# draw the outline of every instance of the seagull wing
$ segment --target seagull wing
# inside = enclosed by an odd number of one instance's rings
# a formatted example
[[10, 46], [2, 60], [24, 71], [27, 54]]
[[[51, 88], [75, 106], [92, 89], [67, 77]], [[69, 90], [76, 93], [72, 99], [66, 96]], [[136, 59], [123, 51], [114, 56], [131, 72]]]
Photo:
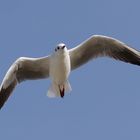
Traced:
[[137, 65], [140, 65], [140, 52], [139, 52], [134, 49], [127, 46], [127, 45], [120, 41], [113, 38], [108, 37], [99, 35], [95, 35], [88, 39], [84, 42], [76, 47], [69, 50], [69, 52], [71, 63], [71, 69], [73, 70], [88, 62], [90, 60], [97, 57], [106, 56], [129, 63]]
[[22, 57], [16, 60], [11, 66], [7, 72], [4, 78], [0, 87], [0, 108], [2, 108], [2, 107], [14, 89], [17, 84], [25, 80], [30, 80], [43, 78], [47, 78], [49, 75], [49, 58], [51, 57], [47, 56], [49, 57], [37, 58], [32, 58]]

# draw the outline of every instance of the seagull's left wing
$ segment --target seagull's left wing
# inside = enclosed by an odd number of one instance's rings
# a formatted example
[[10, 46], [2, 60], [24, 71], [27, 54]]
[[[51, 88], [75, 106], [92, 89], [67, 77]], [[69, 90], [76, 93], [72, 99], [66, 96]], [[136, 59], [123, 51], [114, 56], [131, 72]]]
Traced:
[[76, 47], [69, 50], [70, 57], [71, 63], [71, 68], [72, 70], [77, 68], [86, 63], [90, 60], [97, 57], [106, 56], [113, 58], [117, 60], [119, 60], [133, 64], [138, 65], [140, 65], [140, 52], [139, 52], [136, 50], [127, 46], [127, 45], [120, 41], [113, 38], [108, 37], [99, 35], [95, 35], [88, 39], [84, 42]]
[[5, 102], [8, 98], [14, 89], [17, 84], [25, 80], [30, 80], [34, 79], [47, 78], [49, 75], [49, 55], [48, 57], [38, 58], [30, 58], [22, 57], [16, 60], [11, 66], [5, 76], [2, 82], [0, 89], [0, 109], [4, 104]]

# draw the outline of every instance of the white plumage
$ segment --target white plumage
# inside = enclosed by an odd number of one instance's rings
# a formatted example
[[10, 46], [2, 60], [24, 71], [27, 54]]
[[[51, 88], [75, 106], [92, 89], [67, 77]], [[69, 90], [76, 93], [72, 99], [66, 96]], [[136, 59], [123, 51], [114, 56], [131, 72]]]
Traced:
[[10, 95], [17, 84], [25, 80], [31, 80], [43, 78], [47, 78], [50, 76], [52, 83], [49, 89], [48, 94], [49, 97], [55, 97], [59, 96], [64, 97], [64, 93], [71, 90], [71, 87], [68, 81], [68, 76], [69, 78], [70, 71], [75, 69], [86, 63], [94, 58], [101, 56], [106, 56], [119, 60], [133, 64], [138, 65], [140, 65], [140, 53], [136, 50], [127, 46], [127, 45], [120, 41], [113, 38], [108, 37], [99, 35], [96, 35], [91, 37], [79, 45], [69, 50], [66, 48], [65, 44], [62, 43], [58, 45], [53, 54], [46, 57], [38, 58], [30, 58], [22, 57], [16, 60], [11, 66], [5, 76], [2, 82], [0, 89], [0, 108], [2, 107]]
[[[66, 92], [71, 91], [71, 87], [68, 81], [68, 77], [70, 73], [71, 69], [70, 62], [70, 58], [69, 53], [66, 47], [65, 46], [62, 50], [61, 48], [66, 45], [64, 44], [60, 43], [62, 44], [60, 44], [57, 46], [61, 49], [57, 49], [56, 51], [50, 58], [49, 75], [52, 81], [52, 85], [50, 87], [47, 95], [50, 97], [55, 97], [60, 96], [60, 94], [63, 89], [64, 88]], [[62, 98], [65, 95], [61, 95]]]

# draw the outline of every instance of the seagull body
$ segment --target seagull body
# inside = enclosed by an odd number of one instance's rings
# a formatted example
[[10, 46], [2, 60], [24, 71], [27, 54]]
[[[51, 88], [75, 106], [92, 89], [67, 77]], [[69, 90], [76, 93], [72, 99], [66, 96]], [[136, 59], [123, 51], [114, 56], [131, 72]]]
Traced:
[[115, 59], [118, 60], [137, 65], [140, 65], [140, 52], [130, 47], [116, 39], [109, 37], [98, 35], [94, 35], [82, 43], [75, 47], [69, 50], [67, 48], [63, 43], [59, 44], [55, 50], [55, 52], [51, 55], [45, 57], [37, 58], [32, 58], [22, 57], [16, 60], [11, 66], [7, 72], [4, 78], [0, 87], [0, 108], [3, 108], [2, 107], [8, 98], [11, 94], [17, 84], [23, 81], [28, 80], [32, 80], [51, 77], [50, 78], [52, 82], [52, 83], [48, 91], [48, 96], [51, 97], [64, 97], [65, 92], [71, 91], [71, 87], [68, 80], [69, 75], [71, 71], [76, 69], [77, 68], [78, 68], [89, 61], [97, 57], [107, 56]]
[[63, 97], [64, 96], [64, 92], [66, 91], [70, 91], [71, 89], [70, 85], [67, 79], [68, 79], [68, 77], [70, 73], [71, 68], [70, 67], [70, 58], [69, 53], [66, 47], [65, 48], [65, 44], [61, 43], [60, 45], [59, 43], [57, 50], [56, 48], [56, 52], [50, 57], [50, 64], [49, 75], [52, 81], [52, 85], [50, 87], [47, 95], [50, 97], [55, 97], [59, 96]]

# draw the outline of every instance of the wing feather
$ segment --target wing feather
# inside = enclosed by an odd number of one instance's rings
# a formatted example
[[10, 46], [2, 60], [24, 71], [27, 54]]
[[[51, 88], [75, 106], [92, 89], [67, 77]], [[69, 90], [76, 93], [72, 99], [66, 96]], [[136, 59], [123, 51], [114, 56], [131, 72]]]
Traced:
[[11, 66], [7, 72], [2, 82], [0, 89], [0, 108], [2, 108], [2, 107], [8, 98], [9, 97], [16, 86], [17, 84], [25, 80], [30, 80], [34, 79], [47, 78], [49, 75], [49, 55], [48, 57], [38, 58], [32, 58], [22, 57], [16, 60]]
[[140, 65], [140, 52], [132, 48], [127, 46], [127, 45], [120, 41], [116, 39], [104, 36], [99, 35], [95, 35], [93, 36], [82, 43], [76, 47], [69, 50], [70, 57], [71, 63], [71, 68], [72, 70], [77, 68], [86, 63], [90, 60], [94, 59], [93, 58], [106, 56], [129, 63], [137, 65]]

